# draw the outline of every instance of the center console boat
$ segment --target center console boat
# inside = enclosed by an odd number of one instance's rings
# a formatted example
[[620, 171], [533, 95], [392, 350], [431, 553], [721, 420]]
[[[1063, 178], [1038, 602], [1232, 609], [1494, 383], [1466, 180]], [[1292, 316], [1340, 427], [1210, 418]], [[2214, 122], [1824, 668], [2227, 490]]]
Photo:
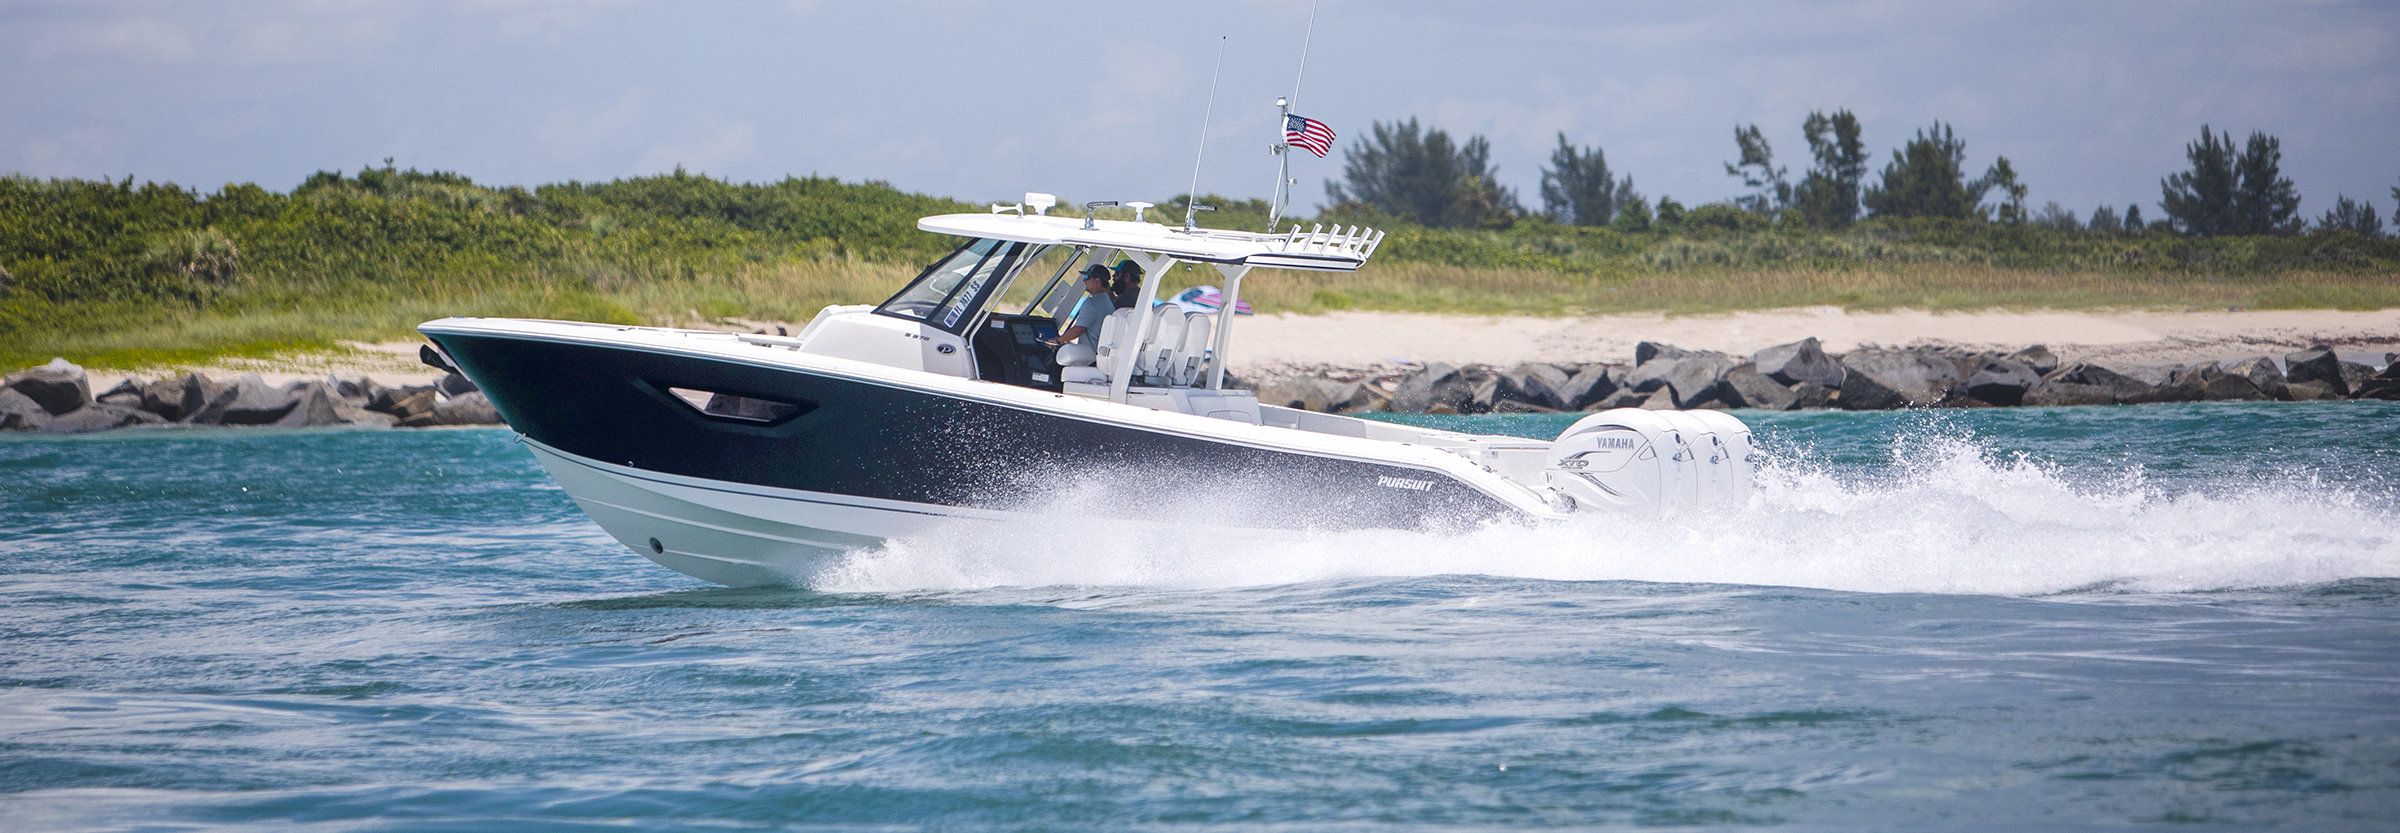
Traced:
[[[918, 227], [963, 241], [881, 305], [829, 306], [792, 337], [540, 320], [445, 318], [418, 327], [453, 367], [477, 384], [563, 489], [611, 536], [667, 568], [730, 586], [802, 583], [848, 554], [944, 527], [1046, 523], [1058, 518], [1243, 538], [1362, 528], [1461, 531], [1492, 523], [1542, 523], [1593, 510], [1650, 515], [1739, 503], [1750, 491], [1750, 431], [1721, 412], [1608, 411], [1582, 418], [1553, 441], [1460, 433], [1274, 406], [1224, 384], [1236, 306], [1243, 277], [1254, 269], [1353, 272], [1374, 255], [1383, 233], [1341, 226], [1265, 234], [1119, 220], [1049, 216], [1047, 195], [1029, 194], [1026, 202], [983, 213], [923, 217]], [[1046, 343], [1076, 295], [1072, 272], [1117, 257], [1144, 266], [1137, 302], [1105, 319], [1097, 349], [1062, 366]], [[1216, 310], [1159, 302], [1161, 280], [1177, 263], [1220, 272], [1225, 290]]]

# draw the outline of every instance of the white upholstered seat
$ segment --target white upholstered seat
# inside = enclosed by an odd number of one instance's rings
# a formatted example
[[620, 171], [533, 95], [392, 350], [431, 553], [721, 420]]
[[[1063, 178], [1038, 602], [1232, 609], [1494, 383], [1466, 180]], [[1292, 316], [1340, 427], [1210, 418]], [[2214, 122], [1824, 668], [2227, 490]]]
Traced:
[[1169, 303], [1155, 306], [1151, 312], [1152, 321], [1142, 354], [1142, 360], [1136, 371], [1138, 375], [1159, 378], [1172, 385], [1172, 372], [1179, 363], [1176, 358], [1181, 346], [1185, 325], [1185, 317], [1179, 305]]

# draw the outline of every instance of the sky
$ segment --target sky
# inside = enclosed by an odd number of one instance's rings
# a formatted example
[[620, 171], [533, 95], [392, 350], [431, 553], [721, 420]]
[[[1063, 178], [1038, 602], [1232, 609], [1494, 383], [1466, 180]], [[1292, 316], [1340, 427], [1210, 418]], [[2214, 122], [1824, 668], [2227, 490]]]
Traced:
[[1026, 190], [1079, 199], [1160, 200], [1189, 190], [1197, 160], [1200, 192], [1263, 198], [1274, 185], [1275, 97], [1299, 94], [1294, 111], [1329, 123], [1339, 135], [1333, 157], [1295, 159], [1296, 207], [1307, 213], [1370, 124], [1413, 118], [1458, 137], [1487, 136], [1500, 181], [1538, 210], [1540, 173], [1560, 135], [1596, 147], [1644, 193], [1698, 205], [1744, 192], [1726, 173], [1736, 125], [1758, 124], [1796, 180], [1809, 161], [1800, 125], [1811, 111], [1853, 110], [1878, 170], [1894, 148], [1937, 119], [1954, 126], [1975, 172], [2006, 155], [2037, 207], [2054, 200], [2077, 212], [2138, 202], [2155, 219], [2162, 178], [2181, 169], [2201, 127], [2276, 135], [2310, 218], [2345, 194], [2400, 216], [2400, 2], [2326, 0], [2015, 0], [1646, 3], [1311, 0], [1151, 3], [1062, 0], [698, 3], [513, 0], [454, 2], [0, 0], [0, 169], [35, 176], [169, 181], [206, 190], [237, 181], [286, 191], [314, 172], [382, 164], [451, 171], [494, 185], [606, 180], [685, 169], [741, 182], [820, 174], [970, 200], [1013, 201]]

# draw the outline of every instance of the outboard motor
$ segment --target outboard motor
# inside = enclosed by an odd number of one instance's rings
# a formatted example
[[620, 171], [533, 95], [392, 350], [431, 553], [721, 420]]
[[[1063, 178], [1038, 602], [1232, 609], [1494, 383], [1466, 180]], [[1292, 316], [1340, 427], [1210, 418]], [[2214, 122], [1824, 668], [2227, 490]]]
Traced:
[[1736, 504], [1745, 501], [1750, 490], [1749, 431], [1738, 419], [1718, 412], [1684, 412], [1617, 409], [1585, 417], [1563, 432], [1552, 446], [1544, 478], [1551, 488], [1574, 499], [1579, 507], [1601, 507], [1646, 516]]
[[1752, 458], [1755, 453], [1751, 430], [1737, 418], [1718, 410], [1698, 410], [1684, 413], [1710, 424], [1725, 456], [1724, 462], [1719, 468], [1719, 474], [1726, 486], [1721, 495], [1725, 505], [1734, 506], [1747, 504], [1755, 471]]
[[1659, 411], [1659, 416], [1676, 429], [1677, 434], [1685, 443], [1685, 453], [1675, 458], [1685, 482], [1683, 506], [1693, 508], [1712, 508], [1719, 505], [1725, 485], [1718, 473], [1723, 455], [1712, 424], [1681, 411]]
[[1637, 409], [1616, 409], [1582, 418], [1553, 441], [1544, 479], [1554, 489], [1574, 499], [1579, 507], [1605, 508], [1651, 516], [1677, 500], [1681, 487], [1677, 464], [1671, 459], [1683, 450], [1683, 442], [1673, 427], [1656, 412]]

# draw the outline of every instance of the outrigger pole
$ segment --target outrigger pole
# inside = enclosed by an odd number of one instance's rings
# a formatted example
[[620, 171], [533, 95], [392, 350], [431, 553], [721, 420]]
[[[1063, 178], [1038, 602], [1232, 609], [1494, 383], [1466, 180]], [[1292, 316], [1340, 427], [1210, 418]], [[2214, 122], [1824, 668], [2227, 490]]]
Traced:
[[1304, 45], [1295, 79], [1294, 90], [1290, 98], [1278, 98], [1279, 116], [1276, 123], [1277, 141], [1271, 147], [1271, 153], [1279, 157], [1279, 170], [1266, 231], [1272, 234], [1290, 197], [1289, 186], [1297, 183], [1289, 177], [1290, 148], [1287, 127], [1292, 106], [1296, 105], [1305, 71], [1306, 56], [1313, 36], [1313, 24], [1318, 5], [1312, 2], [1311, 15], [1304, 36]]
[[1207, 106], [1199, 139], [1199, 150], [1196, 155], [1195, 168], [1190, 189], [1187, 193], [1187, 213], [1184, 219], [1184, 230], [1188, 233], [1196, 230], [1196, 212], [1200, 210], [1214, 210], [1213, 207], [1202, 206], [1198, 203], [1197, 183], [1200, 177], [1202, 162], [1205, 156], [1205, 145], [1208, 127], [1213, 114], [1213, 100], [1221, 70], [1227, 36], [1221, 36], [1219, 53], [1216, 63], [1216, 69], [1212, 75], [1212, 82]]

